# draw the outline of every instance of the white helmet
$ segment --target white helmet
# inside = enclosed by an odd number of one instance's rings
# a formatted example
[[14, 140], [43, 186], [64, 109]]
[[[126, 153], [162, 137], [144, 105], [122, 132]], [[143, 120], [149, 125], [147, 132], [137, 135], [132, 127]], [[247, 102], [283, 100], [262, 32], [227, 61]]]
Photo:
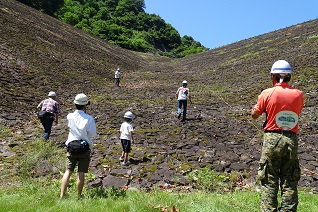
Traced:
[[117, 68], [118, 72], [120, 69], [121, 68]]
[[287, 61], [283, 60], [279, 60], [275, 62], [272, 66], [271, 70], [271, 74], [291, 74], [292, 72], [290, 64]]
[[78, 105], [87, 105], [88, 103], [88, 97], [83, 93], [79, 93], [81, 94], [77, 94], [75, 98], [74, 103]]
[[183, 84], [187, 84], [187, 81], [185, 80], [181, 83]]
[[124, 114], [124, 118], [128, 118], [131, 119], [133, 118], [133, 113], [129, 111], [128, 111]]
[[50, 91], [48, 95], [50, 97], [56, 97], [56, 93], [52, 91]]

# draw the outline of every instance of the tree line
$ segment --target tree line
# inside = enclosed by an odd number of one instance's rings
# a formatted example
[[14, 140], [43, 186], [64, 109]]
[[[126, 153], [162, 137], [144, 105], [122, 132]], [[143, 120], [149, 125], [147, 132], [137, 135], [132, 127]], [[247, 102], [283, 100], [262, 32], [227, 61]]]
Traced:
[[185, 35], [182, 38], [179, 33], [172, 25], [165, 22], [160, 16], [153, 14], [149, 14], [145, 12], [145, 4], [144, 0], [58, 0], [17, 0], [23, 3], [61, 20], [85, 31], [101, 38], [113, 44], [129, 50], [152, 53], [172, 57], [184, 57], [193, 54], [203, 52], [207, 50], [200, 42], [196, 41], [190, 36]]

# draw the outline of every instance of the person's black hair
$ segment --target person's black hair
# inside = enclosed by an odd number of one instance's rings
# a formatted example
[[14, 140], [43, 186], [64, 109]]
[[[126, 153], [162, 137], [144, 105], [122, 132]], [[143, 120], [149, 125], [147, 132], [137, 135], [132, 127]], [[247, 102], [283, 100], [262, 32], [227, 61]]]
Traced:
[[86, 105], [81, 105], [75, 104], [77, 110], [83, 110]]
[[[283, 78], [283, 82], [289, 82], [291, 78], [291, 75], [289, 74], [285, 75], [287, 76], [283, 76], [284, 80]], [[273, 74], [273, 76], [274, 76], [276, 81], [279, 82], [280, 82], [281, 75], [279, 74]]]
[[129, 118], [125, 118], [126, 123], [127, 122], [131, 122], [133, 120]]

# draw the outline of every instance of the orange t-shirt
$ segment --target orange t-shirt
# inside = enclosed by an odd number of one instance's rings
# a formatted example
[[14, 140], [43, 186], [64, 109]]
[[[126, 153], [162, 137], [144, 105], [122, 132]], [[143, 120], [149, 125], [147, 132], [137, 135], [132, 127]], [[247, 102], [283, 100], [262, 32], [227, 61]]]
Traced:
[[[266, 113], [266, 122], [263, 130], [283, 130], [277, 124], [276, 116], [279, 112], [284, 111], [289, 111], [298, 115], [297, 119], [298, 118], [302, 110], [304, 102], [304, 97], [302, 91], [299, 90], [292, 87], [286, 82], [276, 83], [274, 87], [266, 89], [259, 95], [257, 104], [255, 105], [253, 109], [256, 113], [260, 115], [264, 112]], [[298, 123], [294, 123], [297, 125], [290, 130], [296, 133], [298, 132]]]

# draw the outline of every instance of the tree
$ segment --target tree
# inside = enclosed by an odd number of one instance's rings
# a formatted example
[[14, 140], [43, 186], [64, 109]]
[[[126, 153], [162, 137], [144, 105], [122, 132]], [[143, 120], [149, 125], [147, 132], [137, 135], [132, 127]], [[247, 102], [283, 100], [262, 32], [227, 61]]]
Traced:
[[20, 2], [27, 4], [54, 16], [63, 21], [77, 27], [103, 39], [111, 43], [122, 47], [128, 49], [136, 51], [158, 53], [162, 55], [177, 57], [182, 57], [199, 52], [206, 51], [206, 48], [196, 41], [190, 36], [185, 36], [181, 38], [179, 33], [172, 25], [165, 22], [160, 16], [153, 14], [149, 14], [144, 11], [145, 5], [144, 0], [20, 0]]
[[59, 10], [62, 5], [63, 7], [64, 1], [65, 0], [17, 0], [20, 2], [27, 5], [32, 7], [38, 10], [43, 11], [43, 12], [52, 16], [53, 16], [55, 12]]

